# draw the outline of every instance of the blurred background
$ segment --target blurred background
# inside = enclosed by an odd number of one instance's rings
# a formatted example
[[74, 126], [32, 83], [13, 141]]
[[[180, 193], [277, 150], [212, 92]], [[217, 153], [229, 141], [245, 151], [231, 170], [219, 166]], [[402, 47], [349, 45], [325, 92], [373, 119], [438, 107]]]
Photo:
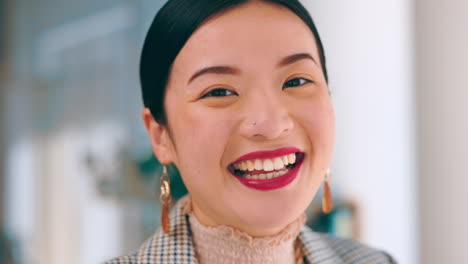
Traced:
[[[19, 264], [98, 263], [136, 248], [159, 224], [158, 180], [160, 167], [152, 154], [140, 117], [141, 103], [138, 75], [139, 55], [146, 29], [164, 0], [66, 0], [0, 0], [0, 264]], [[314, 18], [321, 34], [327, 54], [331, 88], [337, 116], [337, 142], [334, 159], [332, 188], [337, 206], [331, 216], [317, 214], [320, 198], [311, 205], [309, 224], [318, 230], [351, 237], [387, 251], [402, 263], [468, 263], [468, 29], [468, 1], [464, 0], [381, 0], [327, 1], [303, 0]], [[180, 197], [185, 191], [176, 172], [171, 175], [176, 197]]]

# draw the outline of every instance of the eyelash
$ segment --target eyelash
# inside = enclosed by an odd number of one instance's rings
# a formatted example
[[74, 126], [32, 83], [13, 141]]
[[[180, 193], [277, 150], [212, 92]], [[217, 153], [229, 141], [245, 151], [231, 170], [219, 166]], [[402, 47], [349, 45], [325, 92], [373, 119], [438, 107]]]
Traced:
[[[223, 88], [216, 88], [204, 94], [200, 99], [201, 99], [209, 97], [223, 97], [232, 95], [236, 95], [236, 93], [230, 90]], [[219, 95], [220, 90], [221, 91], [225, 91], [230, 94]]]
[[[204, 94], [200, 99], [202, 99], [210, 97], [224, 97], [232, 95], [237, 95], [236, 93], [228, 89], [222, 88], [216, 88]], [[295, 78], [290, 80], [289, 80], [284, 84], [283, 85], [283, 89], [287, 88], [294, 87], [302, 86], [308, 83], [312, 83], [313, 82], [309, 80], [304, 78]], [[294, 81], [298, 81], [296, 80], [302, 81], [300, 80], [304, 81], [301, 83], [301, 82], [297, 85], [291, 86], [287, 86], [288, 84]], [[221, 95], [218, 93], [222, 91], [224, 91], [228, 93], [230, 94], [225, 94]]]
[[[289, 80], [283, 85], [283, 89], [291, 87], [295, 87], [302, 86], [308, 83], [312, 83], [312, 81], [304, 78], [295, 78], [290, 80]], [[287, 86], [287, 84], [297, 80], [303, 80], [303, 82], [298, 85], [294, 86]]]

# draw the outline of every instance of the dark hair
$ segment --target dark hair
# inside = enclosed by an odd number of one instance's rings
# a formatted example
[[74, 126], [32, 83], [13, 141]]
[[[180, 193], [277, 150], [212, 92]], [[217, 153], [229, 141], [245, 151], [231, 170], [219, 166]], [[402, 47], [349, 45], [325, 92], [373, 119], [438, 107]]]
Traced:
[[[164, 102], [166, 86], [169, 78], [173, 62], [178, 54], [194, 31], [206, 20], [216, 14], [239, 5], [249, 2], [249, 0], [198, 0], [194, 1], [184, 0], [169, 0], [160, 10], [155, 17], [147, 34], [143, 47], [140, 64], [140, 76], [144, 106], [149, 108], [153, 116], [158, 123], [165, 125], [167, 124], [167, 120], [164, 108]], [[291, 10], [304, 21], [311, 30], [315, 38], [322, 68], [326, 81], [328, 81], [325, 58], [323, 47], [320, 37], [311, 16], [301, 3], [297, 0], [262, 0], [264, 1], [284, 6]]]

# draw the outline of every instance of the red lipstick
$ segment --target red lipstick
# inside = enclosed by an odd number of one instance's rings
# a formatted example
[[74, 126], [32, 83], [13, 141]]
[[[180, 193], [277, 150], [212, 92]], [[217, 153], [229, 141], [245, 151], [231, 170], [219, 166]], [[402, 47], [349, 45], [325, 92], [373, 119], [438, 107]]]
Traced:
[[295, 179], [304, 159], [304, 153], [298, 149], [293, 147], [288, 147], [270, 151], [260, 151], [254, 152], [244, 155], [237, 159], [234, 163], [246, 160], [261, 159], [265, 159], [279, 157], [290, 154], [295, 153], [296, 157], [296, 161], [292, 167], [287, 167], [289, 171], [285, 174], [281, 176], [275, 178], [269, 179], [247, 179], [243, 177], [238, 175], [231, 169], [228, 170], [244, 185], [250, 188], [263, 191], [267, 191], [281, 188], [286, 186], [290, 183]]
[[302, 151], [297, 148], [293, 147], [286, 147], [282, 148], [270, 151], [258, 151], [249, 153], [242, 156], [237, 159], [232, 163], [234, 163], [246, 160], [261, 159], [269, 159], [286, 155], [294, 153], [301, 152]]

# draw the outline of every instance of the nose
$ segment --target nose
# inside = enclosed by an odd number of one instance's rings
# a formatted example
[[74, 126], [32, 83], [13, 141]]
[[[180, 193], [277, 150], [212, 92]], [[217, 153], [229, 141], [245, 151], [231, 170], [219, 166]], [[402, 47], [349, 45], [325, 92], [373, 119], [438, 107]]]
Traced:
[[271, 140], [281, 138], [289, 134], [293, 130], [294, 124], [289, 112], [288, 106], [279, 99], [272, 96], [262, 96], [255, 99], [253, 98], [246, 103], [244, 119], [242, 121], [240, 130], [242, 135], [247, 138], [255, 140]]

